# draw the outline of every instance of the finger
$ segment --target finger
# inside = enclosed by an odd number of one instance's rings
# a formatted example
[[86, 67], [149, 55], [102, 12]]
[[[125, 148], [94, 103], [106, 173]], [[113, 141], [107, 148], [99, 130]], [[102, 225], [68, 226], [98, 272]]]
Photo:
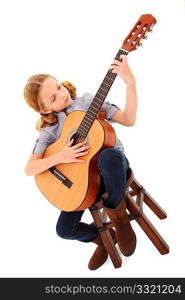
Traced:
[[111, 70], [112, 73], [115, 73], [119, 71], [119, 68], [113, 67]]
[[88, 154], [88, 151], [84, 151], [86, 152], [75, 153], [75, 157], [83, 156], [84, 155]]
[[85, 146], [81, 147], [77, 149], [76, 148], [74, 152], [77, 153], [82, 152], [80, 151], [86, 150], [86, 152], [88, 148], [89, 150], [89, 146]]
[[76, 149], [80, 147], [85, 144], [86, 144], [86, 142], [82, 142], [77, 144], [71, 147], [74, 149]]
[[75, 140], [72, 138], [69, 143], [66, 144], [68, 145], [73, 144], [71, 143]]
[[119, 70], [115, 69], [110, 72], [118, 74], [119, 72]]
[[112, 66], [109, 68], [114, 69], [119, 69], [121, 67], [119, 66], [113, 65], [115, 66]]
[[122, 60], [123, 61], [127, 59], [127, 55], [122, 54], [121, 56], [120, 54], [120, 57]]
[[112, 66], [108, 69], [111, 70], [112, 70], [116, 67], [114, 66]]
[[116, 66], [120, 65], [120, 61], [116, 60], [114, 60], [111, 65], [118, 65]]

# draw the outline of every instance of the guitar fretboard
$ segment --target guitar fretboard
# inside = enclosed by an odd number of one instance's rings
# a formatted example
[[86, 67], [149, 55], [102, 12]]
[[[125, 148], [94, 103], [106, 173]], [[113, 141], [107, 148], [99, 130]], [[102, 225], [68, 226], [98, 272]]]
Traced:
[[[112, 73], [109, 69], [102, 82], [87, 111], [82, 121], [81, 122], [76, 134], [84, 138], [87, 136], [90, 129], [97, 115], [100, 110], [109, 91], [117, 75], [116, 73]], [[120, 55], [124, 54], [126, 55], [129, 53], [123, 49], [120, 49], [115, 57], [115, 59], [120, 60]]]

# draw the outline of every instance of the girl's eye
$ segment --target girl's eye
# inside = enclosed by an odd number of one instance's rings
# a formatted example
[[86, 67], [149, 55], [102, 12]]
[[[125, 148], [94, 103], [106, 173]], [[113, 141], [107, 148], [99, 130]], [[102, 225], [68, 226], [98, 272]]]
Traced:
[[56, 96], [54, 96], [51, 102], [54, 102], [56, 98], [54, 97]]
[[59, 89], [62, 87], [59, 85], [58, 88]]

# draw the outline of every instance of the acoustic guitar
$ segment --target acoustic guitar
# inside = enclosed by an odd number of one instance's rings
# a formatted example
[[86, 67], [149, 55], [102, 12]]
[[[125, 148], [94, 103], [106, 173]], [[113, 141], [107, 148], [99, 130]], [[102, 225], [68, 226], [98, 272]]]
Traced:
[[[115, 143], [115, 130], [105, 118], [105, 112], [100, 111], [106, 97], [117, 75], [109, 70], [108, 71], [92, 101], [87, 111], [85, 112], [78, 110], [72, 112], [65, 118], [60, 138], [46, 149], [42, 157], [45, 158], [55, 154], [61, 150], [73, 137], [74, 139], [73, 145], [74, 145], [85, 140], [90, 147], [88, 154], [83, 156], [85, 163], [60, 163], [39, 174], [35, 175], [35, 180], [38, 187], [42, 194], [57, 208], [64, 211], [77, 211], [86, 209], [95, 201], [100, 185], [100, 172], [97, 166], [97, 160], [101, 151], [106, 148], [114, 147]], [[156, 22], [156, 20], [151, 14], [146, 14], [141, 16], [135, 25], [125, 39], [121, 47], [115, 57], [115, 59], [120, 60], [120, 55], [124, 54], [125, 55], [141, 46], [141, 40], [147, 38], [147, 32], [151, 32], [153, 26]]]

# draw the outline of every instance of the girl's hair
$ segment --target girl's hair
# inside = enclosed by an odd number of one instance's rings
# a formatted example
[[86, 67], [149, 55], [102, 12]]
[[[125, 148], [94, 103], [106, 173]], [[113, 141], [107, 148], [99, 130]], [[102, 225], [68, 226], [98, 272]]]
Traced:
[[[24, 89], [24, 97], [27, 103], [31, 108], [40, 113], [41, 109], [44, 109], [45, 107], [44, 103], [42, 102], [40, 98], [39, 93], [40, 88], [45, 80], [51, 78], [57, 79], [54, 76], [46, 74], [37, 74], [30, 77], [27, 82]], [[39, 130], [47, 126], [51, 126], [57, 124], [58, 120], [58, 118], [54, 111], [50, 113], [45, 115], [41, 115], [36, 124], [36, 129]], [[76, 87], [69, 81], [64, 81], [60, 83], [60, 84], [64, 86], [69, 92], [72, 99], [75, 99], [77, 95], [76, 92]]]

